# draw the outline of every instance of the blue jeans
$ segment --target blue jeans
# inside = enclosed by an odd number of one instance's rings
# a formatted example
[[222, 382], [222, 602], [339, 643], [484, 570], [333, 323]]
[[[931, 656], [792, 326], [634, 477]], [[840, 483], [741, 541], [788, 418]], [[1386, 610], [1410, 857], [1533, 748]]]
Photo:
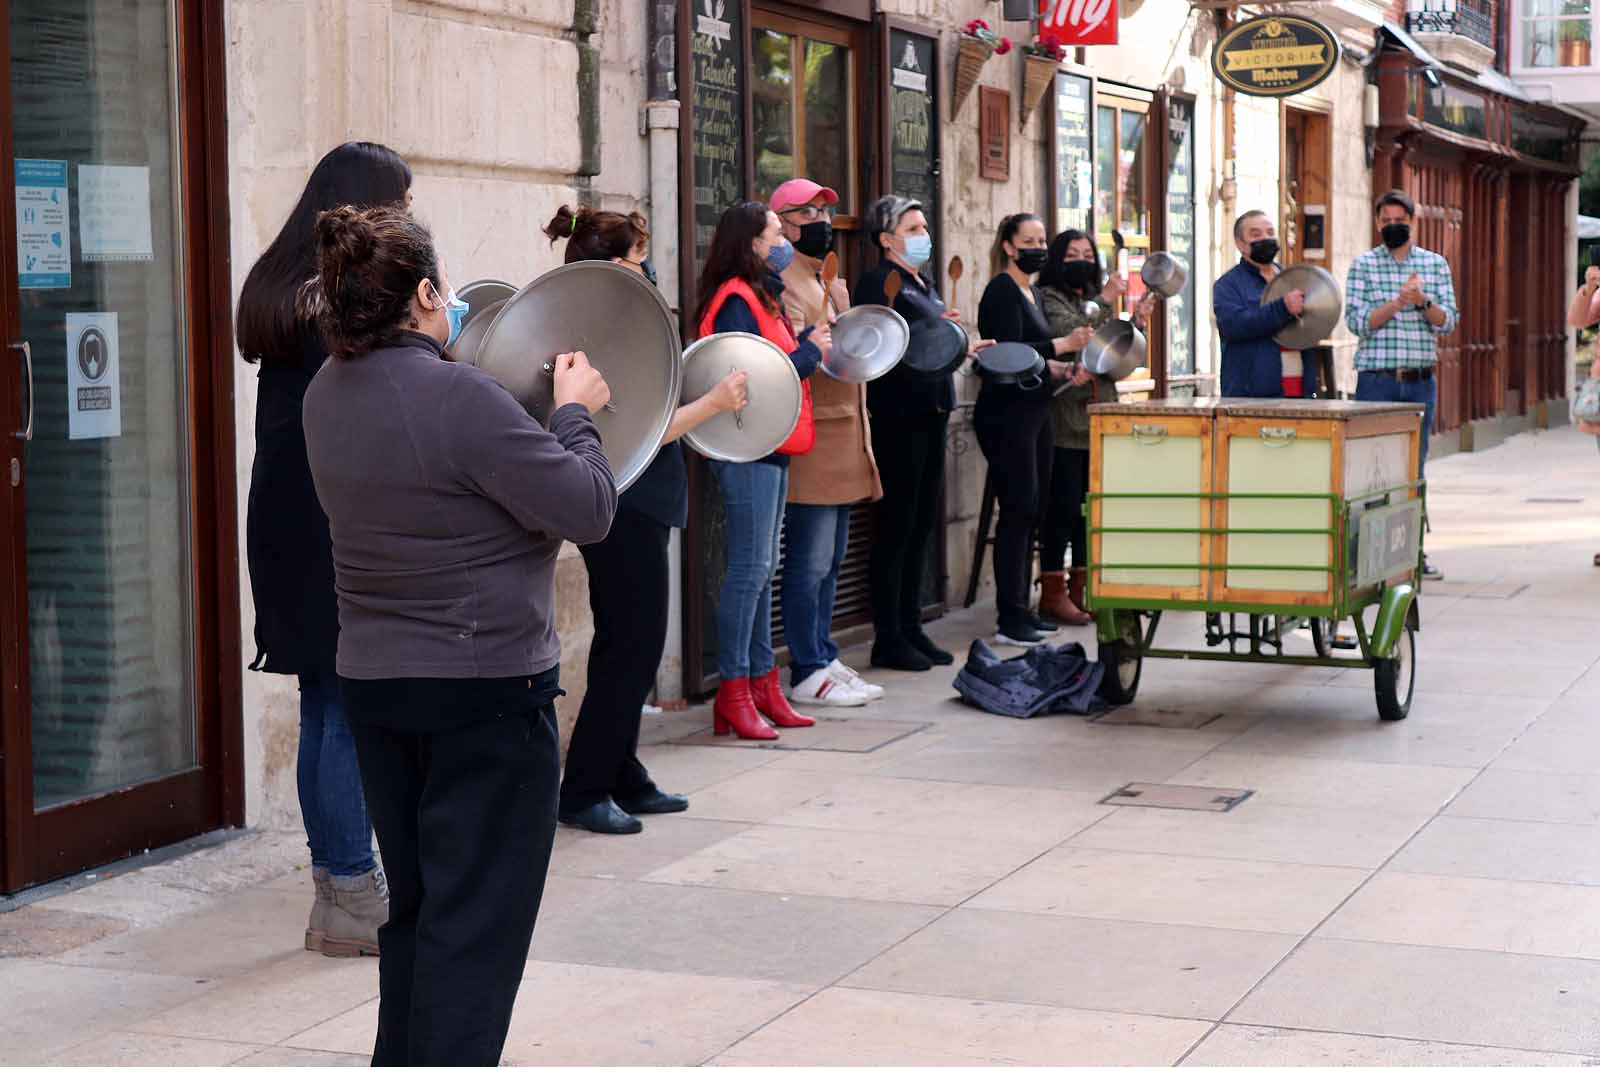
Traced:
[[372, 849], [372, 830], [367, 812], [355, 745], [335, 674], [300, 674], [301, 706], [297, 777], [298, 793], [313, 866], [339, 877], [359, 876], [373, 870], [376, 865]]
[[739, 463], [712, 462], [711, 466], [720, 485], [726, 514], [726, 567], [717, 608], [718, 649], [717, 658], [719, 673], [723, 680], [765, 676], [775, 668], [771, 621], [771, 585], [776, 569], [788, 475], [787, 468], [764, 462]]
[[1420, 445], [1419, 476], [1423, 476], [1431, 432], [1434, 422], [1437, 394], [1437, 376], [1427, 381], [1403, 382], [1384, 374], [1362, 370], [1358, 375], [1356, 399], [1360, 401], [1419, 403], [1426, 404]]
[[790, 682], [794, 685], [834, 661], [840, 653], [830, 634], [838, 575], [848, 547], [850, 510], [849, 505], [813, 505], [790, 503], [786, 510], [787, 539], [783, 561], [782, 606], [788, 646], [791, 653]]

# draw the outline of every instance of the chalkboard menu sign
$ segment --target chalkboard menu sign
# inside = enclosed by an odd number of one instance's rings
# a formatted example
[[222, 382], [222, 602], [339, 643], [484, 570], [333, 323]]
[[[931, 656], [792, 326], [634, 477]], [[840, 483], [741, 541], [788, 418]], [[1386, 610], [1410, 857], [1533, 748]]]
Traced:
[[931, 222], [938, 218], [938, 119], [936, 73], [936, 39], [903, 30], [891, 30], [889, 45], [890, 71], [890, 183], [893, 194], [921, 201]]
[[743, 124], [744, 71], [743, 60], [744, 31], [739, 0], [708, 0], [691, 13], [691, 77], [694, 246], [696, 273], [705, 260], [717, 222], [723, 211], [741, 199], [744, 187]]
[[1055, 87], [1056, 195], [1055, 233], [1070, 228], [1092, 233], [1093, 177], [1091, 106], [1092, 85], [1088, 77], [1062, 72], [1057, 74]]
[[1195, 155], [1193, 133], [1195, 107], [1193, 99], [1168, 98], [1167, 105], [1168, 162], [1166, 218], [1167, 250], [1188, 268], [1188, 280], [1183, 291], [1166, 302], [1168, 333], [1168, 376], [1194, 374], [1196, 365], [1194, 348], [1196, 311], [1195, 290]]

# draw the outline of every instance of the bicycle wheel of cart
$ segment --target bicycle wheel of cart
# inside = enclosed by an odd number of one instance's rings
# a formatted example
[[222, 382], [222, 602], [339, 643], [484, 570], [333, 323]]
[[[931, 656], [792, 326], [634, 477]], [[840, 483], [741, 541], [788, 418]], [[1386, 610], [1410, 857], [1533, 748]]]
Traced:
[[1131, 703], [1135, 698], [1142, 673], [1142, 629], [1140, 616], [1135, 612], [1118, 613], [1119, 640], [1111, 642], [1100, 641], [1098, 648], [1098, 660], [1105, 668], [1099, 691], [1100, 696], [1110, 704], [1119, 706]]
[[1337, 620], [1318, 618], [1311, 618], [1310, 623], [1311, 635], [1316, 655], [1321, 658], [1330, 658], [1337, 632]]
[[1375, 692], [1380, 718], [1386, 721], [1400, 721], [1408, 716], [1413, 698], [1415, 678], [1416, 624], [1408, 615], [1404, 630], [1397, 643], [1393, 658], [1376, 661], [1374, 668]]

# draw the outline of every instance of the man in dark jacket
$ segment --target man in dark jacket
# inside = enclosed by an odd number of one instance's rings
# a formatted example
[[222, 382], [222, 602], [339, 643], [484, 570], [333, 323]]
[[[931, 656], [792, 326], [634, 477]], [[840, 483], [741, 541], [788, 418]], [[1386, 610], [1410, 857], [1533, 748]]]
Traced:
[[1273, 337], [1304, 310], [1304, 292], [1296, 289], [1264, 305], [1261, 298], [1278, 271], [1276, 261], [1280, 248], [1273, 223], [1265, 213], [1255, 209], [1240, 216], [1234, 224], [1234, 239], [1242, 260], [1215, 281], [1213, 289], [1214, 312], [1222, 345], [1221, 390], [1223, 396], [1268, 398], [1283, 396], [1280, 347]]

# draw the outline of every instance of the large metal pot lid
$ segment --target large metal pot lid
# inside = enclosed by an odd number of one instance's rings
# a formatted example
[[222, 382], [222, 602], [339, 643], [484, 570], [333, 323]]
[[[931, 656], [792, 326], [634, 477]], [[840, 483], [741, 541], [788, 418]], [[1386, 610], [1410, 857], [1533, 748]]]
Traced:
[[911, 325], [908, 347], [903, 361], [906, 366], [920, 374], [937, 377], [949, 374], [961, 365], [969, 349], [969, 343], [965, 330], [956, 322], [941, 317], [920, 319]]
[[1278, 299], [1298, 288], [1306, 294], [1303, 314], [1275, 335], [1275, 340], [1285, 348], [1302, 349], [1320, 345], [1332, 335], [1340, 320], [1343, 308], [1342, 293], [1335, 277], [1328, 270], [1313, 264], [1297, 264], [1282, 271], [1269, 283], [1261, 298], [1264, 305]]
[[482, 306], [476, 315], [471, 315], [456, 340], [447, 351], [448, 358], [455, 362], [476, 365], [476, 357], [483, 338], [497, 314], [508, 301], [504, 299]]
[[868, 304], [849, 309], [838, 316], [832, 327], [832, 348], [821, 364], [821, 369], [836, 380], [858, 384], [872, 381], [889, 372], [905, 355], [910, 337], [910, 328], [901, 314], [886, 306]]
[[475, 353], [474, 363], [500, 381], [536, 419], [547, 425], [553, 403], [553, 357], [564, 352], [583, 351], [611, 388], [611, 403], [594, 417], [619, 491], [631, 485], [656, 456], [679, 402], [681, 377], [680, 342], [672, 313], [653, 285], [632, 270], [605, 261], [585, 261], [565, 265], [540, 276], [509, 299], [494, 316]]
[[1044, 373], [1046, 360], [1032, 346], [1018, 342], [1002, 342], [978, 352], [976, 359], [983, 370], [993, 375], [1023, 375], [1033, 373]]
[[798, 423], [802, 400], [801, 381], [790, 357], [776, 345], [757, 335], [744, 333], [720, 333], [696, 341], [683, 351], [682, 400], [687, 404], [705, 395], [733, 370], [747, 373], [748, 403], [740, 412], [720, 413], [684, 435], [684, 440], [705, 457], [728, 462], [752, 462], [771, 454], [789, 438]]
[[501, 303], [515, 295], [517, 289], [508, 283], [491, 279], [479, 279], [457, 289], [457, 298], [467, 303], [468, 309], [466, 323], [470, 323], [490, 307]]

